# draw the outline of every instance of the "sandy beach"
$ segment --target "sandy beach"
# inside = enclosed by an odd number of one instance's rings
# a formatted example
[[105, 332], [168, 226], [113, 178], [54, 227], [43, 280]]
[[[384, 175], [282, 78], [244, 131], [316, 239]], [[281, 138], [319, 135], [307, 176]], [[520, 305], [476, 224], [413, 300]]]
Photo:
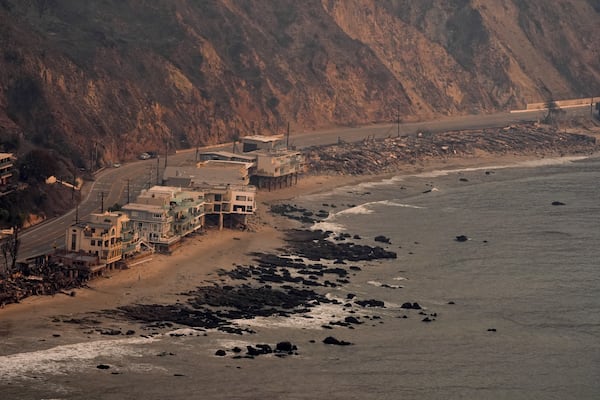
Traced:
[[[0, 318], [4, 323], [4, 329], [0, 329], [0, 335], [9, 337], [27, 331], [29, 336], [47, 336], [57, 329], [50, 323], [54, 316], [75, 316], [86, 313], [109, 309], [128, 304], [175, 302], [180, 294], [204, 283], [223, 279], [215, 273], [220, 269], [227, 269], [239, 264], [250, 262], [250, 252], [271, 251], [283, 245], [282, 230], [296, 226], [297, 222], [269, 214], [269, 205], [279, 201], [293, 203], [293, 199], [299, 196], [326, 191], [334, 188], [387, 178], [391, 176], [420, 173], [430, 171], [464, 168], [503, 166], [543, 158], [539, 156], [506, 155], [502, 156], [480, 154], [468, 158], [424, 161], [415, 165], [409, 165], [393, 174], [349, 176], [327, 175], [305, 175], [293, 186], [271, 191], [260, 191], [257, 195], [257, 215], [251, 231], [211, 230], [185, 239], [181, 246], [170, 255], [155, 254], [126, 270], [109, 271], [106, 276], [90, 281], [87, 287], [75, 290], [75, 296], [65, 295], [29, 297], [18, 304], [10, 304], [0, 311]], [[11, 327], [20, 327], [15, 330]]]

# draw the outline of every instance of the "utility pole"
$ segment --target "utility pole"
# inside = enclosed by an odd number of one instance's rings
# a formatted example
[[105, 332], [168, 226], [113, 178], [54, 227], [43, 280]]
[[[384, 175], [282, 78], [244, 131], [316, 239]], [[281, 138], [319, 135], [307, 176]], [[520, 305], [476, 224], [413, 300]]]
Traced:
[[[164, 166], [166, 169], [167, 165], [167, 161], [168, 153], [169, 144], [168, 139], [165, 144], [166, 144], [165, 149], [165, 161]], [[158, 171], [157, 172], [158, 174]]]
[[[159, 185], [159, 175], [160, 161], [158, 157], [157, 158], [157, 168], [156, 181], [156, 185]], [[165, 171], [166, 169], [166, 157], [165, 159]]]
[[104, 211], [104, 192], [100, 192], [101, 196], [101, 213], [105, 212]]
[[75, 219], [75, 223], [78, 224], [79, 220], [79, 204], [77, 204], [76, 207]]
[[398, 103], [397, 110], [397, 136], [400, 137], [400, 106]]

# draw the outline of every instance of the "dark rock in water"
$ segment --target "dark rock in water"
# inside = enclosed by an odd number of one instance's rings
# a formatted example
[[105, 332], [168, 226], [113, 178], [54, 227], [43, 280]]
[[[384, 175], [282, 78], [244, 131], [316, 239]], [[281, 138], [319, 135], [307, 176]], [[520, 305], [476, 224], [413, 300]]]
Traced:
[[328, 344], [344, 346], [351, 345], [352, 343], [344, 341], [341, 341], [331, 336], [327, 336], [323, 341], [324, 344]]
[[466, 178], [459, 178], [459, 181], [464, 182], [468, 182], [468, 179]]
[[417, 302], [409, 303], [411, 302], [406, 302], [401, 305], [401, 308], [406, 309], [410, 309], [419, 310], [423, 308]]
[[346, 316], [344, 320], [346, 323], [355, 324], [360, 324], [363, 322], [360, 322], [356, 317], [350, 316]]
[[379, 235], [374, 238], [374, 239], [376, 242], [389, 243], [387, 244], [391, 243], [390, 239], [387, 237], [383, 235]]
[[453, 305], [456, 303], [454, 301], [450, 301], [446, 304]]
[[270, 345], [266, 344], [257, 344], [256, 346], [259, 350], [261, 354], [269, 354], [273, 352], [273, 351]]
[[289, 245], [288, 251], [295, 253], [300, 257], [304, 257], [310, 260], [321, 260], [319, 259], [358, 261], [371, 260], [389, 258], [397, 258], [396, 252], [387, 251], [378, 246], [373, 247], [369, 246], [346, 242], [333, 242], [327, 239], [331, 233], [316, 231], [290, 230], [286, 234], [286, 240]]
[[54, 334], [51, 336], [55, 337], [59, 337], [62, 335], [58, 334]]
[[565, 203], [558, 201], [553, 201], [552, 204], [554, 206], [561, 206], [566, 205]]
[[346, 296], [347, 299], [352, 299], [356, 297], [356, 295], [352, 293], [348, 293]]
[[243, 350], [242, 349], [236, 346], [237, 347], [232, 348], [232, 351], [235, 353], [239, 353]]
[[359, 240], [361, 239], [360, 235], [356, 234], [352, 237], [354, 238], [352, 239]]
[[298, 349], [297, 348], [297, 347], [290, 342], [288, 341], [284, 341], [277, 343], [275, 351], [278, 352], [284, 352], [288, 353]]
[[464, 242], [468, 240], [468, 237], [465, 235], [459, 235], [455, 237], [455, 240], [458, 242]]
[[254, 356], [258, 356], [258, 355], [262, 354], [260, 350], [252, 346], [248, 345], [247, 348], [247, 355]]
[[489, 332], [495, 332], [498, 330], [495, 328], [490, 328], [486, 330]]
[[426, 318], [422, 319], [422, 322], [433, 322], [431, 321], [433, 320], [428, 317], [424, 317]]
[[349, 269], [353, 271], [362, 271], [362, 269], [360, 267], [356, 266], [350, 266]]
[[225, 350], [220, 349], [215, 352], [216, 357], [217, 356], [221, 356], [221, 357], [226, 355], [226, 354]]
[[108, 369], [111, 367], [108, 365], [104, 364], [100, 364], [95, 368], [100, 369]]
[[130, 336], [135, 334], [135, 331], [133, 330], [128, 330], [126, 333], [127, 336]]
[[384, 308], [385, 307], [385, 303], [383, 301], [372, 299], [368, 300], [361, 300], [355, 301], [355, 303], [363, 307], [380, 307]]

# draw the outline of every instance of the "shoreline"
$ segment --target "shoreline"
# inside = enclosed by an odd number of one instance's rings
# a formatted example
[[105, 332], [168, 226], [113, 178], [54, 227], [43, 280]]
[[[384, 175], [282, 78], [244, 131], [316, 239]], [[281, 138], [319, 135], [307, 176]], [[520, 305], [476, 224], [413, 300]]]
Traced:
[[258, 224], [257, 231], [209, 230], [206, 234], [196, 235], [185, 239], [181, 246], [171, 255], [154, 254], [151, 258], [128, 269], [111, 271], [109, 275], [90, 281], [86, 287], [75, 289], [76, 295], [32, 296], [16, 304], [10, 304], [0, 311], [0, 337], [18, 337], [20, 333], [27, 332], [31, 335], [44, 336], [56, 330], [46, 322], [58, 315], [75, 315], [115, 308], [126, 304], [176, 302], [180, 293], [193, 289], [204, 283], [223, 281], [216, 273], [219, 269], [229, 269], [238, 264], [243, 264], [251, 259], [250, 252], [269, 252], [283, 245], [283, 231], [289, 228], [298, 227], [299, 223], [269, 212], [270, 204], [289, 200], [301, 196], [325, 192], [336, 188], [374, 181], [382, 181], [393, 177], [474, 168], [515, 168], [542, 160], [554, 163], [565, 162], [569, 160], [599, 157], [599, 152], [585, 155], [542, 156], [538, 154], [524, 155], [499, 155], [487, 154], [482, 156], [441, 160], [424, 160], [415, 165], [408, 164], [394, 172], [372, 175], [307, 175], [298, 180], [297, 185], [268, 192], [259, 192]]

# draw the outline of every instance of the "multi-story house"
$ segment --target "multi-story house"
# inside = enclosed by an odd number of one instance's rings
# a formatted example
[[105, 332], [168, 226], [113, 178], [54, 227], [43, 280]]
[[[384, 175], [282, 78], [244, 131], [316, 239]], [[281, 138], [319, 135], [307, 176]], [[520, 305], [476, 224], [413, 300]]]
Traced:
[[244, 161], [216, 160], [206, 160], [193, 165], [175, 166], [167, 166], [163, 174], [163, 185], [179, 187], [188, 187], [218, 185], [228, 184], [245, 185], [249, 183], [249, 172], [253, 167], [255, 163]]
[[226, 225], [231, 226], [237, 223], [246, 225], [248, 215], [252, 215], [256, 209], [256, 187], [251, 185], [225, 185], [217, 186], [216, 185], [205, 189], [205, 211], [207, 220], [217, 225], [220, 230]]
[[184, 191], [180, 188], [160, 186], [155, 186], [142, 192], [135, 202], [124, 205], [122, 209], [132, 221], [134, 229], [139, 236], [141, 241], [151, 244], [157, 251], [169, 251], [184, 236], [201, 228], [204, 222], [204, 192]]
[[129, 237], [130, 231], [129, 218], [125, 215], [121, 213], [113, 213], [108, 212], [100, 214], [91, 214], [88, 221], [76, 223], [68, 228], [65, 237], [65, 248], [68, 252], [85, 254], [91, 256], [96, 256], [99, 264], [111, 268], [123, 257], [124, 248], [128, 249], [134, 241], [133, 236]]
[[0, 191], [4, 187], [9, 184], [10, 181], [13, 174], [14, 158], [12, 153], [0, 153]]

